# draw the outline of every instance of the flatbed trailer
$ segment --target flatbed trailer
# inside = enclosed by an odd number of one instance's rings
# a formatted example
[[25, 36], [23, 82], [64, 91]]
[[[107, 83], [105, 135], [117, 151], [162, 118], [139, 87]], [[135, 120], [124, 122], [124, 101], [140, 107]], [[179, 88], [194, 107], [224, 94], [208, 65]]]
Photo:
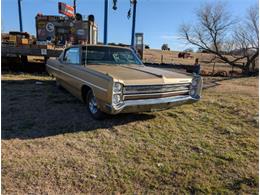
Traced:
[[46, 60], [51, 57], [58, 57], [61, 53], [63, 50], [63, 48], [51, 48], [53, 49], [47, 48], [42, 48], [44, 47], [34, 45], [34, 46], [25, 45], [15, 46], [6, 44], [2, 44], [1, 49], [1, 53], [2, 57], [17, 57], [21, 58], [22, 62], [27, 62], [27, 56], [31, 56], [44, 57], [45, 61]]

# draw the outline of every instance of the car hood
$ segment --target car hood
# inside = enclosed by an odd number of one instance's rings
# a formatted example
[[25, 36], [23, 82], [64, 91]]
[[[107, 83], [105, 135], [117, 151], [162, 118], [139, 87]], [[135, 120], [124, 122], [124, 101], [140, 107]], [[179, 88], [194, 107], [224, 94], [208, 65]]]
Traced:
[[186, 75], [178, 73], [150, 67], [142, 65], [88, 65], [88, 69], [89, 68], [98, 72], [109, 75], [109, 76], [113, 77], [113, 79], [118, 81], [126, 85], [138, 85], [163, 84], [180, 83], [184, 83], [191, 82], [192, 78]]

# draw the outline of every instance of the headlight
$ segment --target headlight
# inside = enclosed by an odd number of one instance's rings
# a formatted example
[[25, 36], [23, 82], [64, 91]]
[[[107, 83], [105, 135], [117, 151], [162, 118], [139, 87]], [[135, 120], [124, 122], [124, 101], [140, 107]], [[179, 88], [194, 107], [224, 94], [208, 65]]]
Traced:
[[122, 102], [122, 93], [123, 85], [121, 83], [117, 82], [116, 81], [113, 85], [113, 91], [112, 100], [112, 104], [116, 105]]
[[198, 83], [197, 79], [193, 79], [192, 82], [192, 86], [195, 87], [196, 87]]
[[118, 82], [115, 82], [113, 86], [113, 92], [116, 93], [121, 93], [122, 91], [122, 84]]
[[196, 90], [195, 89], [191, 89], [190, 91], [190, 95], [193, 96], [196, 94]]
[[194, 98], [200, 98], [201, 94], [202, 84], [202, 80], [200, 76], [194, 76], [194, 79], [193, 77], [192, 82], [190, 86], [190, 93], [189, 91], [190, 96], [192, 96]]
[[114, 94], [112, 99], [112, 103], [115, 104], [116, 104], [120, 103], [122, 99], [121, 100], [121, 95], [115, 94]]

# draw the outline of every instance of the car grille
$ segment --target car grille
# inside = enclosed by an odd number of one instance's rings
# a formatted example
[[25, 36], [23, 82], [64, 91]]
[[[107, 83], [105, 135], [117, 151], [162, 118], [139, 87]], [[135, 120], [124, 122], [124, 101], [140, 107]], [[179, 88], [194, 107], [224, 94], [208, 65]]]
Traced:
[[184, 83], [180, 84], [176, 84], [156, 85], [139, 85], [125, 86], [123, 90], [124, 101], [125, 100], [136, 99], [140, 99], [157, 98], [173, 96], [184, 95], [188, 95], [189, 93], [190, 83]]

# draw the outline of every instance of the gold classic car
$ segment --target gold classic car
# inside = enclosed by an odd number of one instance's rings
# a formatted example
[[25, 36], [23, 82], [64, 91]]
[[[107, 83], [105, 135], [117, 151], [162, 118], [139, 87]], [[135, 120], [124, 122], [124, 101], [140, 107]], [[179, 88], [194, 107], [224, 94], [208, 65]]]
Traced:
[[202, 80], [200, 76], [196, 75], [192, 77], [183, 74], [145, 66], [132, 49], [124, 47], [97, 45], [90, 45], [84, 46], [73, 46], [68, 48], [63, 51], [59, 58], [55, 59], [49, 59], [46, 65], [48, 73], [56, 78], [57, 85], [63, 87], [87, 104], [87, 109], [94, 118], [99, 119], [104, 118], [104, 113], [111, 114], [152, 111], [166, 109], [182, 104], [195, 102], [200, 99], [202, 86]]

